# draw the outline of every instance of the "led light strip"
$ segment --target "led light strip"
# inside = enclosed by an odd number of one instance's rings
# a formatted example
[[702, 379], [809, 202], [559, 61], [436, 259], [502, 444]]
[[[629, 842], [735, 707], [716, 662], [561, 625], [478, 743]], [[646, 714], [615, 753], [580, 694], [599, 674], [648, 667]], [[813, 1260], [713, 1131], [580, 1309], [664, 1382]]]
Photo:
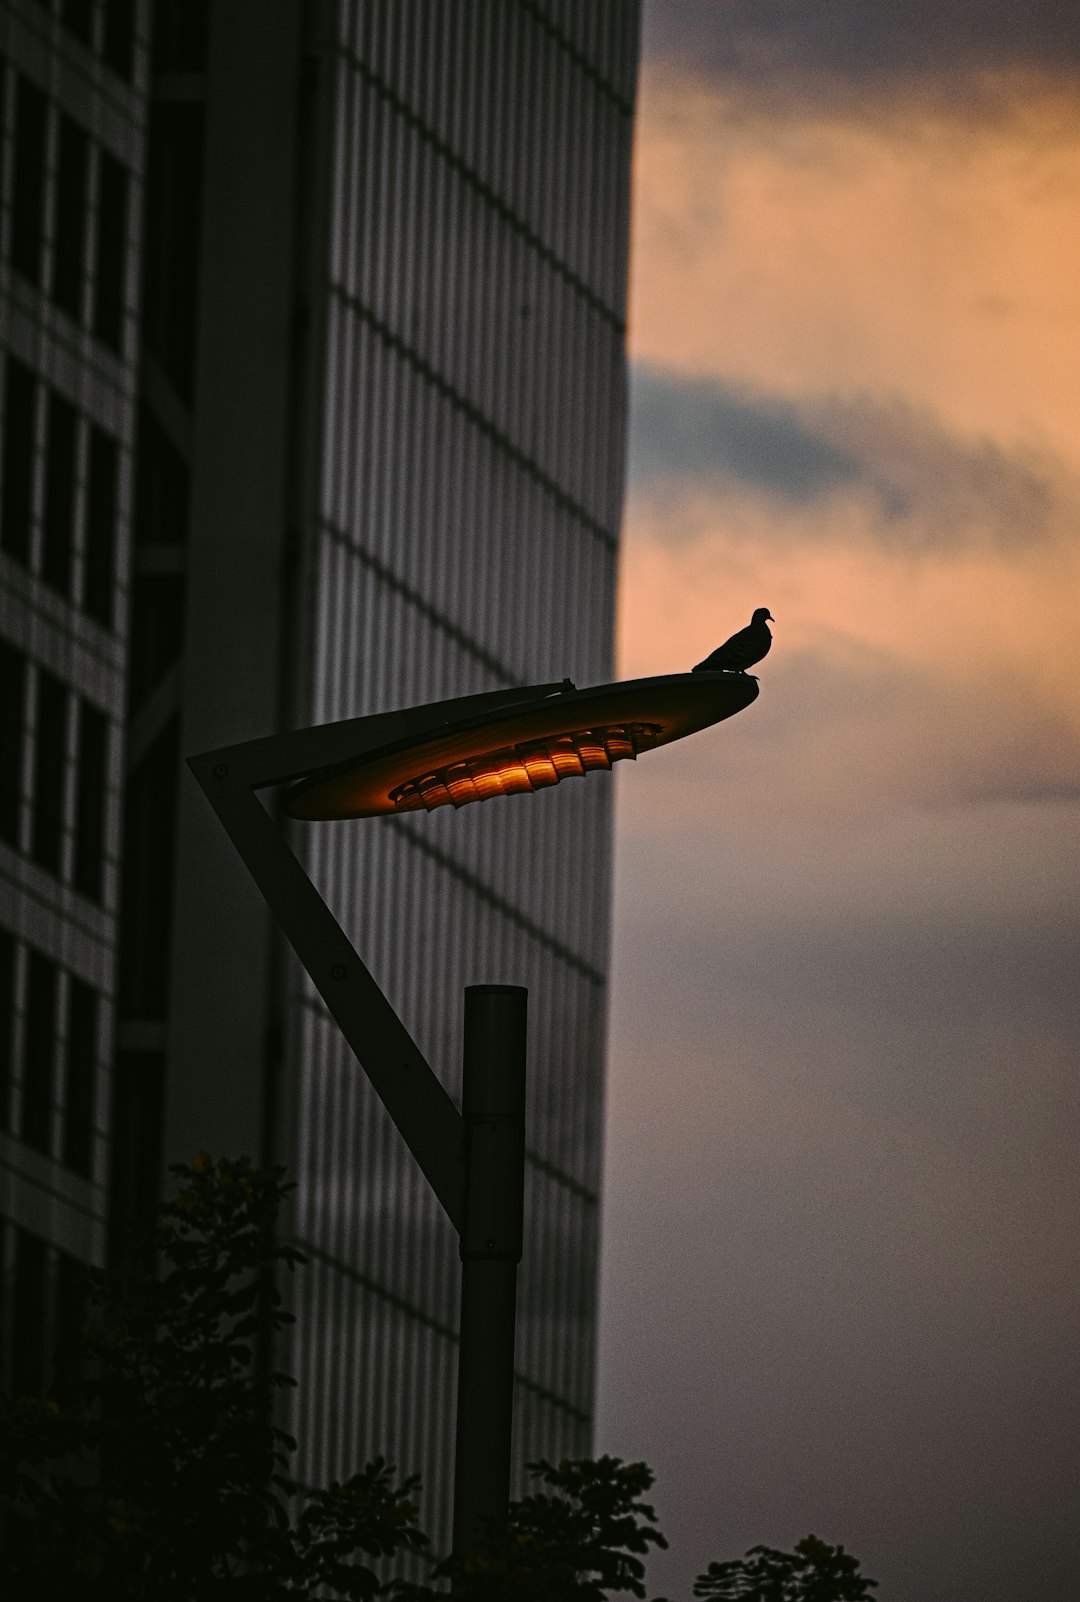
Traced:
[[447, 803], [459, 807], [498, 796], [536, 791], [595, 769], [609, 770], [615, 761], [636, 758], [640, 751], [648, 749], [661, 731], [658, 725], [635, 723], [558, 735], [487, 753], [418, 776], [389, 792], [397, 811], [433, 810]]

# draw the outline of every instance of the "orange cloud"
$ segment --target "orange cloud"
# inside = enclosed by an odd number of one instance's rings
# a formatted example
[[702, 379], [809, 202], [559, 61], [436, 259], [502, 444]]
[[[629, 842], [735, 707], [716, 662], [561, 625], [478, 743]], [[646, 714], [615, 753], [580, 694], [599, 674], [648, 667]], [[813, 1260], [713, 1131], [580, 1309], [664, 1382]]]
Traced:
[[1075, 460], [1080, 429], [1080, 281], [1074, 267], [1080, 253], [1080, 103], [1067, 105], [1033, 81], [1020, 113], [991, 126], [927, 116], [901, 129], [810, 114], [774, 121], [740, 118], [702, 82], [665, 67], [644, 72], [635, 169], [631, 340], [634, 357], [695, 374], [714, 374], [793, 397], [805, 390], [898, 395], [934, 409], [949, 425], [1002, 438], [1046, 442]]
[[697, 537], [673, 544], [663, 522], [671, 513], [632, 500], [629, 510], [620, 590], [619, 651], [621, 670], [631, 674], [671, 670], [699, 659], [758, 605], [768, 605], [777, 617], [775, 651], [760, 671], [764, 677], [786, 652], [810, 651], [838, 657], [857, 650], [885, 653], [901, 664], [924, 666], [944, 683], [982, 685], [987, 700], [1000, 699], [1002, 685], [1052, 709], [1080, 733], [1080, 630], [1076, 625], [1080, 577], [1080, 547], [1063, 542], [1025, 552], [1021, 561], [973, 548], [916, 560], [874, 545], [867, 538], [867, 500], [841, 493], [813, 507], [785, 510], [746, 492], [719, 499], [688, 496], [681, 510]]
[[[700, 1505], [701, 1466], [732, 1465], [721, 1501], [729, 1513], [747, 1487], [746, 1545], [767, 1519], [843, 1518], [853, 1545], [877, 1540], [882, 1583], [916, 1596], [931, 1560], [941, 1594], [975, 1596], [1008, 1571], [1011, 1519], [985, 1519], [950, 1571], [955, 1529], [973, 1507], [1048, 1508], [1044, 1592], [1069, 1558], [1060, 1398], [1075, 1342], [1074, 1280], [1060, 1271], [1077, 1228], [1067, 1139], [1075, 1120], [1075, 862], [1080, 851], [1080, 385], [1080, 209], [1080, 98], [1057, 99], [1046, 72], [1061, 7], [952, 4], [931, 8], [676, 0], [645, 12], [684, 42], [696, 26], [719, 53], [678, 73], [647, 58], [640, 101], [631, 323], [633, 358], [655, 378], [645, 419], [640, 380], [620, 591], [620, 670], [628, 675], [686, 669], [765, 604], [777, 619], [757, 702], [740, 715], [616, 774], [616, 913], [606, 1218], [604, 1439], [655, 1461], [681, 1515], [683, 1548], [713, 1539]], [[880, 1510], [907, 1510], [888, 1562]], [[618, 1399], [610, 1376], [646, 1353]], [[989, 43], [972, 65], [962, 46], [981, 27]], [[636, 1317], [647, 1285], [658, 1316]]]
[[[1080, 546], [1080, 290], [1074, 265], [1080, 253], [1080, 115], [1033, 82], [1027, 103], [994, 123], [930, 115], [903, 128], [805, 110], [742, 121], [704, 82], [666, 67], [645, 72], [636, 166], [632, 341], [634, 358], [665, 377], [715, 380], [736, 423], [735, 402], [760, 403], [768, 428], [750, 439], [750, 469], [732, 453], [714, 474], [689, 460], [662, 485], [631, 476], [620, 596], [619, 657], [624, 673], [670, 671], [698, 660], [761, 604], [777, 615], [776, 645], [761, 671], [764, 695], [797, 695], [806, 729], [778, 725], [766, 790], [773, 808], [865, 819], [916, 799], [1065, 794], [1078, 769]], [[786, 427], [801, 450], [805, 493], [786, 492], [779, 458], [771, 487], [768, 453], [783, 454]], [[679, 397], [673, 388], [670, 436], [680, 438]], [[758, 751], [750, 764], [761, 782], [767, 758]], [[878, 682], [891, 682], [895, 692], [874, 701]], [[824, 465], [814, 479], [816, 439]]]

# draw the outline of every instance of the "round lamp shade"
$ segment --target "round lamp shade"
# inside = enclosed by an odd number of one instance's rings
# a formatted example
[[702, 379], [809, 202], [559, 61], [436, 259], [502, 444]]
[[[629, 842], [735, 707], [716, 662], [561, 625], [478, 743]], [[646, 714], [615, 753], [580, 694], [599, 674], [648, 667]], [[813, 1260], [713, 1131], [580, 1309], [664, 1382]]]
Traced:
[[579, 690], [573, 688], [511, 706], [504, 711], [442, 726], [422, 741], [406, 740], [305, 778], [285, 794], [284, 810], [291, 818], [326, 821], [432, 810], [444, 805], [460, 806], [497, 796], [532, 792], [639, 755], [710, 726], [746, 708], [758, 695], [757, 681], [739, 672], [698, 673], [654, 677]]

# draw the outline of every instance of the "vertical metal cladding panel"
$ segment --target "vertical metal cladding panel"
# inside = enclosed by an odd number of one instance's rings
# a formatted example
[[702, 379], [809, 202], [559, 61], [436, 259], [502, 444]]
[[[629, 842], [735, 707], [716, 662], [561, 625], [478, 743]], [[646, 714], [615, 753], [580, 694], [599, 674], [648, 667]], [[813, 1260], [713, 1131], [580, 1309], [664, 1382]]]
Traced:
[[[317, 560], [319, 577], [312, 715], [334, 717], [543, 676], [602, 679], [610, 662], [614, 541], [617, 534], [621, 347], [603, 261], [592, 234], [626, 227], [603, 203], [597, 176], [627, 163], [627, 128], [574, 53], [600, 49], [617, 18], [573, 48], [529, 8], [471, 0], [343, 2], [324, 80], [335, 97], [334, 233], [327, 263], [327, 402]], [[530, 802], [500, 801], [456, 815], [324, 828], [309, 849], [318, 882], [448, 1086], [458, 1086], [463, 985], [479, 981], [528, 983], [530, 996], [529, 1236], [523, 1265], [517, 1457], [587, 1448], [595, 1306], [597, 1144], [601, 1093], [606, 914], [590, 904], [607, 890], [609, 781], [598, 777]], [[295, 1039], [302, 1084], [300, 1237], [316, 1252], [297, 1338], [315, 1398], [303, 1428], [303, 1479], [343, 1473], [379, 1450], [430, 1485], [427, 1513], [444, 1539], [450, 1512], [457, 1273], [454, 1237], [368, 1087], [308, 990]], [[324, 1324], [321, 1354], [309, 1323]]]
[[[422, 471], [416, 478], [414, 514], [418, 559], [417, 587], [420, 593], [434, 595], [441, 581], [442, 565], [445, 559], [445, 536], [440, 517], [441, 508], [435, 492], [438, 469], [444, 458], [440, 430], [441, 418], [436, 395], [427, 381], [417, 384], [417, 415], [416, 432]], [[433, 629], [430, 641], [430, 675], [434, 685], [440, 683], [443, 671], [445, 647], [445, 629]]]
[[[350, 192], [339, 183], [333, 183], [330, 201], [329, 214], [328, 264], [331, 275], [335, 278], [341, 274], [348, 252], [348, 215], [350, 208]], [[336, 80], [335, 85], [333, 119], [333, 146], [343, 166], [349, 160], [348, 132], [350, 89], [346, 64], [339, 60], [328, 63], [328, 70], [332, 71]]]
[[344, 306], [340, 308], [339, 325], [341, 334], [339, 355], [340, 369], [339, 404], [341, 408], [340, 429], [343, 447], [335, 519], [336, 529], [345, 531], [355, 519], [355, 509], [358, 497], [358, 479], [363, 459], [361, 431], [361, 400], [365, 375], [362, 371], [360, 330], [355, 319]]
[[[431, 521], [428, 507], [430, 476], [427, 465], [432, 456], [430, 383], [413, 367], [410, 371], [409, 433], [414, 441], [419, 470], [405, 476], [405, 527], [410, 553], [410, 582], [414, 593], [433, 596], [439, 575], [431, 563]], [[430, 676], [439, 632], [429, 627], [425, 671]]]
[[[321, 465], [319, 518], [321, 523], [334, 527], [337, 505], [338, 440], [335, 433], [340, 421], [339, 353], [342, 339], [342, 309], [332, 298], [326, 308], [327, 326], [325, 377], [325, 408], [327, 424], [320, 452]], [[315, 637], [321, 644], [322, 636], [320, 631]], [[325, 677], [319, 674], [320, 682]]]

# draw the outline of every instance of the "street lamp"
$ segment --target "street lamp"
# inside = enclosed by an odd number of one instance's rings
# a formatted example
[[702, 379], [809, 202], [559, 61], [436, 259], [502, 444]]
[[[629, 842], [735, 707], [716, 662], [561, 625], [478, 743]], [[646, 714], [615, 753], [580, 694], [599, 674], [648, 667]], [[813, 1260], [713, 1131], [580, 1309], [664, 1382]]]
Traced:
[[570, 681], [477, 694], [258, 739], [189, 758], [189, 766], [304, 967], [459, 1235], [462, 1269], [453, 1548], [460, 1553], [474, 1543], [483, 1519], [505, 1516], [509, 1495], [516, 1281], [523, 1234], [526, 997], [523, 987], [490, 985], [466, 988], [462, 1108], [459, 1112], [316, 889], [256, 792], [288, 784], [281, 810], [293, 820], [336, 820], [425, 811], [538, 790], [639, 755], [709, 726], [745, 708], [758, 694], [756, 681], [741, 673], [695, 671], [578, 690]]

